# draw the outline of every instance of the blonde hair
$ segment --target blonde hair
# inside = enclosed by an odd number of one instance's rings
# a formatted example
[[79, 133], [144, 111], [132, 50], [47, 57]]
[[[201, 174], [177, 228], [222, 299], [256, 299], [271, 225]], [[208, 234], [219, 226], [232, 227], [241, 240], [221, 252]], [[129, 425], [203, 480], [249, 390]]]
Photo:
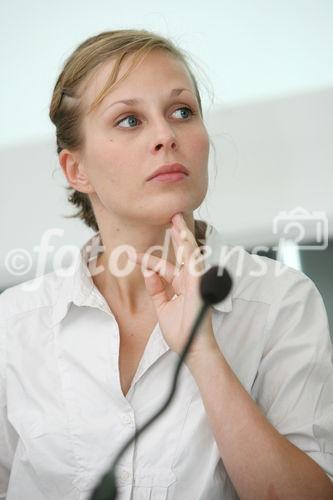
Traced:
[[[166, 50], [183, 63], [188, 71], [194, 86], [201, 116], [202, 116], [202, 106], [197, 81], [187, 61], [188, 56], [171, 41], [155, 33], [144, 30], [124, 30], [106, 31], [89, 38], [79, 45], [67, 59], [55, 85], [50, 105], [49, 116], [56, 129], [57, 155], [65, 148], [73, 151], [82, 149], [84, 142], [84, 135], [82, 131], [82, 121], [84, 113], [93, 111], [114, 86], [122, 63], [126, 57], [133, 54], [132, 63], [128, 70], [117, 83], [126, 78], [129, 74], [151, 50], [156, 49]], [[83, 93], [85, 86], [100, 66], [112, 58], [115, 62], [112, 72], [104, 87], [91, 105], [88, 111], [83, 100]], [[71, 192], [66, 199], [80, 210], [67, 218], [78, 217], [84, 221], [86, 225], [99, 232], [97, 221], [88, 195], [69, 186], [65, 188]], [[198, 245], [205, 240], [206, 222], [199, 220], [195, 220], [195, 235]]]

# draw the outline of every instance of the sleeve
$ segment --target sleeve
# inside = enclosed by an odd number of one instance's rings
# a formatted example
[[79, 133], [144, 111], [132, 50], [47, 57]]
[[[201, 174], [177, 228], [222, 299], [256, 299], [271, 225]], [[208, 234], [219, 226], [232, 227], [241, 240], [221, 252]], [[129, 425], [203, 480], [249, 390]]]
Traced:
[[266, 331], [265, 347], [251, 392], [252, 396], [273, 426], [292, 443], [314, 460], [333, 482], [333, 355], [326, 310], [321, 295], [312, 280], [299, 271], [291, 274], [288, 286], [277, 302], [272, 305]]
[[0, 296], [0, 499], [5, 499], [8, 485], [11, 467], [17, 443], [17, 435], [7, 418], [6, 387], [5, 373], [6, 353], [6, 346], [5, 342], [6, 328], [4, 317], [2, 310], [2, 293]]

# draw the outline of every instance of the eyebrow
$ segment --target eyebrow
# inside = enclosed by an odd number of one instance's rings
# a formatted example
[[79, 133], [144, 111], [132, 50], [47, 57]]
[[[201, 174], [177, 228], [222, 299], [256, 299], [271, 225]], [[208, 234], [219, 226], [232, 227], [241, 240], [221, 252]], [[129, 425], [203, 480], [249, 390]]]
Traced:
[[[138, 98], [132, 98], [130, 99], [125, 99], [117, 101], [114, 102], [107, 106], [102, 112], [102, 113], [111, 107], [115, 105], [120, 103], [131, 106], [135, 105], [141, 102], [142, 100]], [[187, 91], [193, 94], [193, 93], [190, 89], [186, 88], [175, 88], [171, 90], [169, 97], [175, 97], [179, 96], [182, 92]]]

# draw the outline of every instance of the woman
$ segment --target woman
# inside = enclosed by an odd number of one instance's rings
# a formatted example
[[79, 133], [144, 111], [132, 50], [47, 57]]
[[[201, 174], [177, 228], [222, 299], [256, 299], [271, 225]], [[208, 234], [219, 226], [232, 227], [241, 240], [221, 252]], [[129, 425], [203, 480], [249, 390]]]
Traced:
[[[73, 274], [63, 277], [55, 271], [44, 276], [41, 286], [31, 293], [16, 285], [0, 295], [1, 375], [0, 493], [9, 500], [86, 499], [124, 442], [160, 407], [169, 391], [171, 377], [200, 305], [198, 286], [201, 273], [219, 258], [223, 240], [214, 227], [193, 219], [193, 212], [203, 201], [207, 192], [209, 139], [203, 120], [198, 85], [183, 53], [168, 40], [144, 30], [121, 30], [99, 34], [84, 41], [68, 59], [54, 88], [49, 115], [56, 127], [59, 162], [72, 192], [68, 199], [80, 209], [77, 216], [97, 232], [82, 248]], [[332, 353], [325, 309], [319, 292], [306, 275], [288, 268], [276, 275], [274, 261], [224, 246], [228, 251], [227, 265], [235, 283], [230, 297], [209, 309], [181, 372], [176, 395], [168, 410], [126, 451], [117, 469], [119, 499], [196, 499], [332, 499], [333, 461], [333, 380]], [[156, 175], [161, 167], [174, 173]], [[205, 243], [208, 258], [203, 258], [201, 244]]]

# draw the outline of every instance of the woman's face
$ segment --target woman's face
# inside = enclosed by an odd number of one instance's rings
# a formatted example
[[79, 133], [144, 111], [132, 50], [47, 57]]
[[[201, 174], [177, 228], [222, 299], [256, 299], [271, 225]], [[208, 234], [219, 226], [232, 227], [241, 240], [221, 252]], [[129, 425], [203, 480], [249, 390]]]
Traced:
[[[154, 225], [169, 224], [171, 216], [177, 212], [191, 213], [201, 204], [206, 194], [208, 185], [208, 168], [209, 138], [201, 118], [194, 88], [189, 75], [183, 64], [174, 57], [160, 50], [153, 50], [129, 76], [109, 93], [94, 111], [84, 117], [83, 126], [85, 137], [85, 143], [80, 162], [94, 190], [89, 195], [94, 207], [97, 220], [107, 222], [115, 216], [135, 223], [144, 221]], [[179, 181], [167, 182], [147, 181], [147, 179], [161, 165], [175, 162], [183, 164], [190, 174]], [[84, 93], [84, 97], [90, 105], [104, 86], [114, 64], [112, 60], [104, 64], [89, 83]], [[129, 61], [124, 61], [117, 78], [119, 80], [128, 67]], [[132, 99], [136, 103], [122, 103], [117, 101]]]

